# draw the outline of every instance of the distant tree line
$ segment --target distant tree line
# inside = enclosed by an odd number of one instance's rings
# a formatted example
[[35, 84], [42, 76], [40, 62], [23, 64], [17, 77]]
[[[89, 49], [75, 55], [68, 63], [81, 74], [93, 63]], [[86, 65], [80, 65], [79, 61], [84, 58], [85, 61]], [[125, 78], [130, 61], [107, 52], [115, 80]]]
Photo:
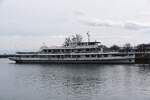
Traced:
[[137, 46], [133, 46], [129, 43], [127, 43], [122, 46], [122, 47], [115, 44], [109, 47], [105, 46], [104, 44], [103, 48], [104, 46], [104, 50], [109, 51], [116, 51], [127, 52], [131, 52], [135, 50], [136, 51], [141, 52], [145, 52], [149, 49], [150, 51], [150, 44], [138, 44]]
[[[146, 51], [146, 48], [149, 47], [150, 49], [150, 44], [138, 44], [138, 45], [134, 47], [129, 43], [127, 43], [122, 46], [122, 47], [115, 44], [109, 47], [105, 45], [100, 45], [103, 47], [104, 51], [112, 51], [116, 52], [114, 51], [118, 52], [116, 51], [128, 52], [133, 51], [135, 48], [139, 51]], [[83, 38], [80, 34], [76, 34], [69, 37], [66, 37], [63, 45], [65, 46], [69, 46], [70, 43], [75, 43], [73, 42], [77, 43], [82, 42]]]

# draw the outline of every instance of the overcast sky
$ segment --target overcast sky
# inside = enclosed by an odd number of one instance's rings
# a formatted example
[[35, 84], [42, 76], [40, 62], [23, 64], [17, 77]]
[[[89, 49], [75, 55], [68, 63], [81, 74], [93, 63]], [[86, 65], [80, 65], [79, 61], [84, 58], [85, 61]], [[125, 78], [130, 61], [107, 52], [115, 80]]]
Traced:
[[65, 37], [76, 33], [80, 33], [84, 36], [84, 40], [87, 41], [86, 32], [90, 31], [91, 38], [94, 42], [95, 40], [103, 42], [101, 44], [110, 45], [115, 44], [122, 45], [127, 42], [129, 42], [133, 45], [136, 45], [138, 43], [150, 43], [150, 0], [0, 0], [0, 49], [37, 49], [41, 46], [43, 42], [48, 46], [55, 45], [61, 45], [63, 42]]

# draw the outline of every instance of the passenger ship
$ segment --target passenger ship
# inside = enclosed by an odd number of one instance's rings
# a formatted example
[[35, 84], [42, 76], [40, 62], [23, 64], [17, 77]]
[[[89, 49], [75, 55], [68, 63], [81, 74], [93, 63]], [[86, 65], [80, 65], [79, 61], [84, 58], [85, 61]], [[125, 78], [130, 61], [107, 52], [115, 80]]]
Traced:
[[103, 47], [100, 42], [95, 42], [97, 41], [92, 42], [88, 41], [89, 42], [72, 42], [70, 43], [66, 46], [52, 47], [48, 47], [44, 46], [40, 51], [36, 52], [17, 52], [14, 57], [10, 57], [9, 59], [14, 61], [17, 63], [45, 63], [62, 64], [91, 64], [89, 63], [94, 64], [130, 64], [135, 63], [135, 56], [133, 53], [121, 52], [117, 52], [105, 51], [104, 52]]

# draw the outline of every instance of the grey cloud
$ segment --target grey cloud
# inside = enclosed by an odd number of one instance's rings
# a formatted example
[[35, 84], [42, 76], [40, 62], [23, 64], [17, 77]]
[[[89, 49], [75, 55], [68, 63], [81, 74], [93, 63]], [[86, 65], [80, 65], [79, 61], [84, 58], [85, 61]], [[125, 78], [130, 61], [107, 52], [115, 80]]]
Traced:
[[96, 21], [92, 20], [94, 21], [90, 20], [85, 21], [87, 20], [79, 20], [80, 22], [86, 25], [96, 27], [117, 27], [119, 25], [115, 24], [114, 24], [108, 21], [97, 21], [99, 20]]
[[82, 16], [87, 15], [83, 12], [74, 10], [73, 13], [78, 16]]
[[124, 21], [120, 22], [108, 20], [102, 20], [90, 18], [83, 18], [79, 17], [78, 20], [79, 22], [85, 25], [95, 27], [109, 27], [107, 28], [111, 27], [122, 28], [130, 30], [139, 30], [146, 29], [150, 29], [150, 25], [147, 25], [140, 23], [132, 21]]
[[148, 1], [149, 4], [150, 2], [150, 0], [146, 0]]
[[150, 29], [150, 25], [148, 25], [136, 22], [137, 21], [119, 21], [121, 22], [110, 20], [102, 20], [95, 18], [89, 16], [84, 13], [85, 12], [79, 11], [74, 11], [74, 13], [76, 16], [78, 21], [83, 24], [88, 26], [97, 27], [111, 27], [122, 28], [130, 30], [139, 30], [146, 29]]
[[124, 28], [129, 29], [136, 30], [145, 29], [149, 29], [150, 27], [150, 26], [145, 25], [132, 22], [126, 22], [128, 23], [124, 23]]
[[3, 0], [0, 0], [0, 4], [3, 3]]

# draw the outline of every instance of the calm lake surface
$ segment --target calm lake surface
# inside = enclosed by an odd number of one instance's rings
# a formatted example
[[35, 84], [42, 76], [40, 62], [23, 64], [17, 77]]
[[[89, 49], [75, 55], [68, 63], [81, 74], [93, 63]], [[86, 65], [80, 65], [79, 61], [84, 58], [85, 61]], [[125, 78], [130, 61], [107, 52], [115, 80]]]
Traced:
[[0, 100], [150, 100], [150, 66], [146, 65], [144, 66], [140, 65], [95, 65], [97, 64], [81, 65], [83, 64], [77, 65], [69, 64], [65, 65], [31, 64], [17, 64], [13, 63], [6, 59], [0, 59]]

